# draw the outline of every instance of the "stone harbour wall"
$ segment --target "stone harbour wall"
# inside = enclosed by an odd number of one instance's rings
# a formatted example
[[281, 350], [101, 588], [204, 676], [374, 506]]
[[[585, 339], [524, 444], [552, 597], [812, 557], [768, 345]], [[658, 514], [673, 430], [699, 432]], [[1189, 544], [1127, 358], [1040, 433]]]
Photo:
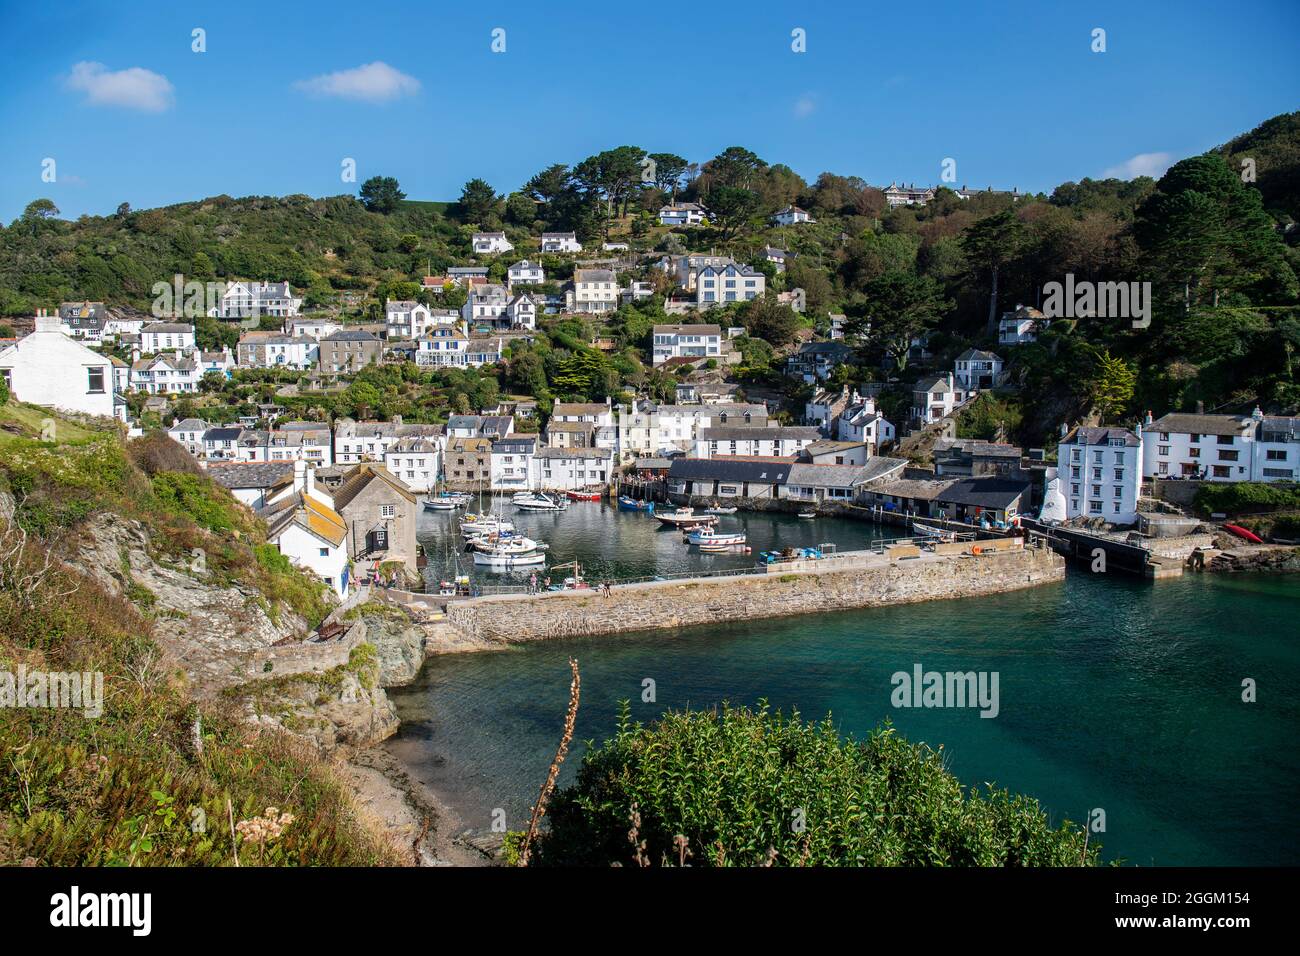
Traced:
[[1063, 580], [1066, 560], [1048, 549], [1029, 548], [976, 555], [936, 556], [891, 561], [886, 556], [851, 569], [828, 571], [815, 570], [667, 581], [615, 586], [609, 598], [594, 590], [555, 592], [539, 595], [497, 595], [449, 603], [446, 621], [468, 640], [492, 645], [714, 623], [995, 594]]

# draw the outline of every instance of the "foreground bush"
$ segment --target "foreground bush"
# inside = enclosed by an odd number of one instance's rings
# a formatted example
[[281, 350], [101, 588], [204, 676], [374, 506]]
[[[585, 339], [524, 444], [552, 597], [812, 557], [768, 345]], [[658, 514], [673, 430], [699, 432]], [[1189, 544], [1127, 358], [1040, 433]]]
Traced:
[[1288, 483], [1256, 483], [1252, 482], [1214, 483], [1206, 482], [1198, 489], [1194, 504], [1196, 510], [1204, 514], [1223, 513], [1230, 516], [1276, 510], [1300, 510], [1300, 486]]
[[768, 710], [724, 707], [718, 712], [669, 713], [650, 727], [630, 723], [625, 704], [615, 737], [586, 755], [574, 786], [557, 792], [547, 815], [551, 828], [540, 840], [536, 862], [541, 865], [653, 865], [685, 863], [704, 866], [807, 865], [856, 866], [1069, 866], [1097, 864], [1099, 845], [1086, 842], [1083, 828], [1067, 824], [1055, 829], [1035, 800], [994, 789], [982, 794], [966, 788], [944, 768], [940, 752], [907, 742], [886, 724], [862, 742], [842, 739], [829, 720], [808, 724]]

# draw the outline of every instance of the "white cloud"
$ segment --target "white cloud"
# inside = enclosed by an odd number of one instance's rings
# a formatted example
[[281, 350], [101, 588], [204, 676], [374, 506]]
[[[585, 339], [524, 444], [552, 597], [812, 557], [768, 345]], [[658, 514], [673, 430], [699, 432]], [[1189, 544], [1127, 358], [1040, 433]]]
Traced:
[[817, 106], [815, 98], [812, 94], [805, 94], [796, 101], [793, 108], [794, 116], [801, 119], [809, 116], [816, 110]]
[[173, 86], [165, 76], [140, 67], [133, 67], [115, 72], [98, 62], [83, 61], [75, 64], [66, 80], [66, 87], [86, 93], [87, 104], [122, 107], [150, 112], [162, 112], [173, 104]]
[[1140, 153], [1118, 165], [1110, 167], [1103, 171], [1103, 178], [1116, 178], [1128, 180], [1141, 176], [1150, 176], [1157, 179], [1173, 164], [1173, 155], [1167, 152]]
[[294, 88], [309, 94], [372, 102], [383, 102], [414, 94], [420, 89], [419, 81], [379, 61], [355, 68], [326, 74], [295, 82]]

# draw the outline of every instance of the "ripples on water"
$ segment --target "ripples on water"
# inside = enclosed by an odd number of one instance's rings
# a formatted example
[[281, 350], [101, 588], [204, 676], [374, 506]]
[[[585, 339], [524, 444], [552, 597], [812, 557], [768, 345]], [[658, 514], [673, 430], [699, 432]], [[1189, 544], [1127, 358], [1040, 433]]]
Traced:
[[[862, 736], [887, 716], [910, 738], [944, 746], [951, 769], [968, 785], [988, 781], [1038, 797], [1057, 821], [1100, 807], [1106, 811], [1105, 854], [1137, 864], [1242, 865], [1298, 863], [1300, 761], [1294, 743], [1300, 663], [1295, 622], [1300, 606], [1295, 577], [1191, 576], [1155, 584], [1073, 571], [1065, 583], [985, 598], [536, 644], [504, 651], [432, 659], [413, 688], [393, 692], [404, 726], [390, 747], [421, 777], [445, 794], [470, 827], [487, 827], [493, 808], [505, 808], [510, 826], [519, 826], [545, 775], [560, 733], [568, 690], [567, 657], [574, 654], [582, 665], [583, 695], [575, 743], [560, 780], [571, 782], [587, 741], [611, 734], [618, 701], [629, 699], [636, 719], [651, 720], [665, 709], [767, 700], [815, 719], [831, 712], [842, 731]], [[698, 567], [673, 532], [662, 532], [644, 516], [579, 502], [562, 516], [530, 515], [517, 521], [522, 531], [562, 542], [599, 576], [630, 576]], [[1001, 714], [982, 720], [975, 709], [892, 709], [890, 675], [919, 663], [927, 670], [998, 671]], [[840, 539], [845, 550], [871, 535], [871, 525], [750, 515], [723, 519], [724, 526], [744, 524], [759, 548]], [[1249, 676], [1259, 681], [1258, 703], [1241, 703], [1241, 680]], [[640, 702], [645, 677], [656, 682], [657, 704]]]

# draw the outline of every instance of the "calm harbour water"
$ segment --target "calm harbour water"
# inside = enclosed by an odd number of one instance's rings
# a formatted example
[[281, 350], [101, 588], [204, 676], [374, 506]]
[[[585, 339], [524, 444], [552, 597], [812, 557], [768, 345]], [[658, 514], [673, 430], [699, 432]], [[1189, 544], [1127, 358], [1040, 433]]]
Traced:
[[[888, 716], [908, 738], [943, 746], [950, 768], [968, 785], [989, 782], [1037, 797], [1055, 820], [1081, 820], [1091, 807], [1106, 810], [1105, 856], [1140, 865], [1247, 865], [1300, 863], [1300, 759], [1293, 741], [1300, 713], [1295, 687], [1300, 686], [1300, 583], [1293, 577], [1195, 575], [1156, 584], [1072, 570], [1064, 583], [983, 598], [534, 644], [503, 651], [432, 658], [414, 686], [391, 692], [403, 726], [388, 746], [419, 777], [440, 791], [469, 827], [489, 827], [493, 808], [504, 808], [509, 826], [520, 827], [554, 756], [567, 703], [569, 655], [579, 659], [584, 687], [575, 741], [560, 782], [571, 782], [586, 746], [612, 733], [619, 700], [630, 699], [634, 718], [649, 721], [666, 709], [769, 700], [774, 707], [819, 719], [830, 712], [844, 733], [862, 736]], [[752, 556], [689, 556], [678, 535], [660, 531], [644, 516], [581, 502], [561, 516], [535, 515], [517, 521], [524, 532], [542, 531], [562, 560], [581, 559], [596, 578], [748, 564]], [[927, 670], [998, 671], [1001, 713], [983, 720], [975, 709], [894, 709], [890, 676], [919, 663]], [[837, 541], [844, 550], [864, 544], [876, 530], [866, 523], [749, 515], [723, 519], [723, 527], [745, 524], [756, 547]], [[437, 543], [453, 523], [432, 515], [421, 540]], [[1258, 703], [1241, 703], [1241, 680], [1258, 681]], [[657, 703], [641, 703], [643, 679], [656, 681]]]

